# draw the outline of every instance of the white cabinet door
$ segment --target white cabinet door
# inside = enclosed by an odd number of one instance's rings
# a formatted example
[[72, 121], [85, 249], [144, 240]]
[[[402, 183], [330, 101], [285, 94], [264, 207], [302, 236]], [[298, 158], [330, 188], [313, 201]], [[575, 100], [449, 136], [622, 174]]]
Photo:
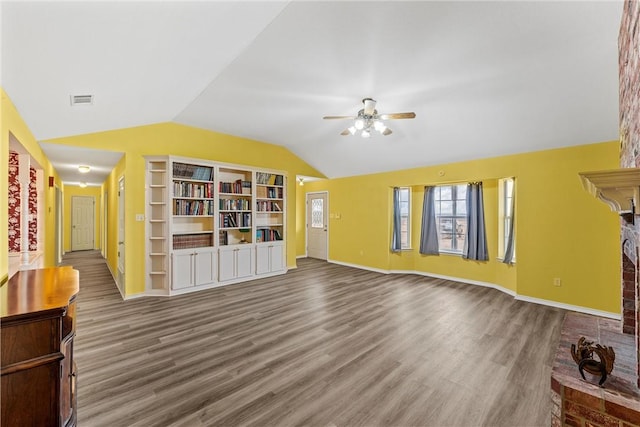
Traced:
[[284, 245], [281, 243], [275, 243], [272, 245], [270, 245], [270, 271], [272, 272], [284, 270], [285, 266], [284, 257]]
[[269, 257], [270, 247], [268, 246], [258, 244], [256, 248], [256, 274], [264, 274], [270, 272], [270, 255]]
[[218, 267], [219, 273], [218, 277], [220, 282], [240, 278], [248, 277], [253, 275], [253, 255], [253, 245], [247, 245], [239, 248], [235, 247], [221, 248], [219, 252], [219, 262]]
[[219, 281], [225, 281], [230, 280], [236, 277], [235, 268], [235, 248], [221, 248], [219, 252], [219, 264], [218, 262]]
[[247, 277], [252, 275], [252, 249], [253, 248], [249, 247], [236, 248], [236, 277], [240, 278]]
[[264, 274], [284, 270], [284, 247], [282, 243], [271, 243], [256, 246], [256, 274]]
[[205, 249], [200, 249], [195, 252], [194, 257], [194, 281], [196, 286], [204, 285], [214, 283], [216, 280], [216, 261], [215, 252], [212, 247]]
[[175, 251], [172, 255], [172, 289], [181, 289], [193, 286], [194, 284], [193, 269], [193, 257], [194, 251], [190, 249], [183, 251]]

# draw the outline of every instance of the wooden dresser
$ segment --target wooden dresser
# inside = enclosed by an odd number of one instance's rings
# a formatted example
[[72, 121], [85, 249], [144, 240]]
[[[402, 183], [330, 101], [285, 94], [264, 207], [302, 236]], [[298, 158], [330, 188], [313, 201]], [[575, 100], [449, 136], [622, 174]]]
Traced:
[[73, 360], [73, 345], [76, 321], [76, 299], [79, 289], [79, 272], [70, 267], [59, 267], [19, 271], [6, 283], [0, 287], [0, 356], [1, 366], [0, 425], [13, 427], [26, 426], [59, 426], [64, 427], [76, 425], [76, 369]]

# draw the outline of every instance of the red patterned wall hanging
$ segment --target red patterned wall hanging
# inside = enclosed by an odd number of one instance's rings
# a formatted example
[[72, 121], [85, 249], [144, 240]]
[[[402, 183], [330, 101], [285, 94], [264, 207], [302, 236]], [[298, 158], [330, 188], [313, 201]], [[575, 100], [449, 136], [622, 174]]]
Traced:
[[38, 200], [37, 177], [36, 169], [30, 166], [30, 175], [29, 194], [28, 203], [30, 219], [28, 225], [28, 233], [29, 251], [37, 251], [37, 212]]
[[8, 238], [9, 252], [20, 252], [20, 189], [18, 175], [18, 152], [9, 151], [9, 158], [8, 195]]

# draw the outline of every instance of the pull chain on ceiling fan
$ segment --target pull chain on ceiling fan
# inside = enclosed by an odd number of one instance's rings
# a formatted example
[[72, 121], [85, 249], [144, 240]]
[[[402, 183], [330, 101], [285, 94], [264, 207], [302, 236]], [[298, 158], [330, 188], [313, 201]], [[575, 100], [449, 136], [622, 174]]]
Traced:
[[378, 114], [378, 111], [375, 109], [376, 101], [371, 98], [365, 98], [362, 100], [364, 107], [357, 114], [357, 116], [324, 116], [323, 119], [349, 119], [354, 120], [353, 125], [344, 130], [340, 135], [354, 135], [359, 132], [363, 138], [367, 138], [371, 136], [372, 132], [376, 131], [385, 136], [389, 135], [393, 132], [384, 124], [383, 120], [398, 119], [411, 119], [415, 118], [415, 112], [396, 113]]

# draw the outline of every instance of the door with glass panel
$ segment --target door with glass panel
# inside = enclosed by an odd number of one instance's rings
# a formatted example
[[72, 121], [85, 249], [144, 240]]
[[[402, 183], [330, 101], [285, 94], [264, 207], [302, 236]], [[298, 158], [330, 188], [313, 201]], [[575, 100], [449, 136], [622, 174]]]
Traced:
[[308, 193], [306, 203], [307, 251], [307, 256], [313, 258], [327, 260], [328, 232], [328, 196], [326, 192], [321, 193]]

